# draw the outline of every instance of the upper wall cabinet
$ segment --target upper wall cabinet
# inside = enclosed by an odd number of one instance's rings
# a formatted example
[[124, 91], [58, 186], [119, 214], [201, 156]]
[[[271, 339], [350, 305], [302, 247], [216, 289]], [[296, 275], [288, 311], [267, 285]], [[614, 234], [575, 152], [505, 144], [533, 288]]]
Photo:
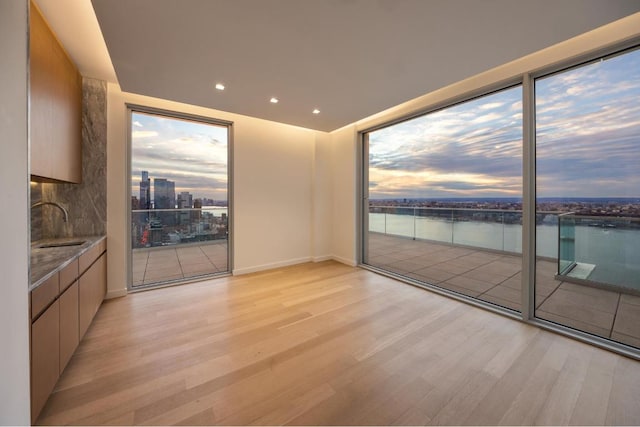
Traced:
[[80, 74], [48, 26], [37, 7], [31, 2], [30, 19], [30, 108], [31, 170], [32, 181], [57, 181], [77, 183], [81, 182], [82, 170], [82, 145], [81, 128], [82, 106], [82, 82]]

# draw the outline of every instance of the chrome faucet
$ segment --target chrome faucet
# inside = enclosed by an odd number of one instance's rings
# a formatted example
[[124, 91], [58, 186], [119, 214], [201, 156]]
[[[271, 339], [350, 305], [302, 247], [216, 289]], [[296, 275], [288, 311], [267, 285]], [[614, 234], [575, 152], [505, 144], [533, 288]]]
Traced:
[[62, 206], [59, 204], [55, 202], [37, 202], [31, 206], [31, 209], [45, 205], [50, 205], [54, 206], [58, 208], [63, 212], [64, 218], [63, 217], [64, 222], [68, 222], [68, 213], [66, 209]]

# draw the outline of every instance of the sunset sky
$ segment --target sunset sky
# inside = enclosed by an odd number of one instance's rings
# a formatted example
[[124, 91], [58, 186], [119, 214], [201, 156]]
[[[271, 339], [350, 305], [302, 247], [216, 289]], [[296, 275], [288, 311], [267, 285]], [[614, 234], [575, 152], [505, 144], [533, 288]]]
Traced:
[[[536, 82], [537, 182], [537, 197], [640, 197], [640, 50], [541, 79]], [[515, 87], [370, 133], [370, 198], [396, 198], [497, 197], [521, 197], [522, 168], [521, 87]]]
[[563, 196], [586, 197], [640, 197], [640, 49], [627, 54], [615, 57], [567, 72], [541, 79], [536, 83], [537, 129], [537, 156], [538, 194], [542, 197]]
[[521, 89], [517, 87], [420, 117], [370, 133], [369, 166], [370, 198], [433, 197], [518, 197], [521, 193], [521, 150], [522, 120]]
[[149, 172], [153, 198], [153, 178], [165, 178], [175, 182], [176, 192], [188, 191], [196, 198], [210, 198], [216, 200], [227, 200], [227, 150], [228, 132], [226, 127], [139, 113], [134, 112], [132, 116], [132, 195], [139, 197], [139, 186], [141, 171], [145, 170]]

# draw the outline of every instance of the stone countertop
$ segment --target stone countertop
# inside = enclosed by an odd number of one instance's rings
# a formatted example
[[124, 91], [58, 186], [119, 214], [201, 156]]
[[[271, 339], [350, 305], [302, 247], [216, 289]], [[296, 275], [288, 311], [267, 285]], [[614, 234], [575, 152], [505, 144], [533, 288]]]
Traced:
[[[45, 239], [33, 242], [31, 245], [30, 270], [30, 291], [36, 288], [46, 280], [66, 266], [82, 254], [107, 237], [103, 236], [84, 236], [80, 237], [49, 239]], [[57, 245], [80, 241], [84, 242], [79, 245], [54, 247], [49, 247], [43, 248], [42, 245]]]

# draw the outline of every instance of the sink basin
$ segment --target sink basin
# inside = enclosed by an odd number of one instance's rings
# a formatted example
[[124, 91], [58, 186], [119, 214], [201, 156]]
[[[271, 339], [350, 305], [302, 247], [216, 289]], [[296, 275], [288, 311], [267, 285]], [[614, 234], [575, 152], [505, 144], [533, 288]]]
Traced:
[[66, 241], [68, 242], [64, 242], [48, 243], [39, 245], [36, 247], [42, 249], [47, 248], [55, 248], [62, 247], [77, 246], [81, 245], [85, 243], [85, 241]]

